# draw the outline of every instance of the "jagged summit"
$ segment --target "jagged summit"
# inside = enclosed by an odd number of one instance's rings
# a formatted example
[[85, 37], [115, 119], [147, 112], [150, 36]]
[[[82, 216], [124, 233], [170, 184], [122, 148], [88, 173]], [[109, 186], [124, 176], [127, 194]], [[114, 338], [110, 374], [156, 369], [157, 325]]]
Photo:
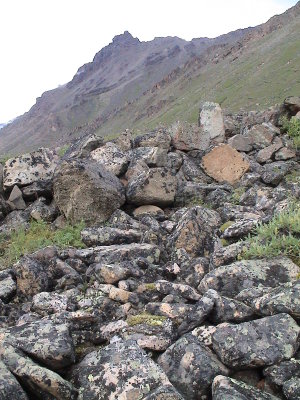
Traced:
[[112, 43], [116, 45], [124, 46], [128, 45], [132, 45], [140, 42], [138, 38], [134, 38], [128, 31], [124, 31], [124, 33], [119, 35], [116, 35], [113, 39]]

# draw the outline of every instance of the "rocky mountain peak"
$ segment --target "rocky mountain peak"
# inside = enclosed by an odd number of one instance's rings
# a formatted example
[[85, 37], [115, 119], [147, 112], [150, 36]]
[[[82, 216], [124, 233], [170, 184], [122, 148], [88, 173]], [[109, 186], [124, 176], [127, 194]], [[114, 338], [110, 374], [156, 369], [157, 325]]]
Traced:
[[113, 39], [112, 43], [115, 45], [125, 46], [132, 45], [139, 43], [140, 43], [139, 39], [138, 38], [134, 38], [128, 31], [124, 31], [124, 33], [119, 35], [116, 35]]

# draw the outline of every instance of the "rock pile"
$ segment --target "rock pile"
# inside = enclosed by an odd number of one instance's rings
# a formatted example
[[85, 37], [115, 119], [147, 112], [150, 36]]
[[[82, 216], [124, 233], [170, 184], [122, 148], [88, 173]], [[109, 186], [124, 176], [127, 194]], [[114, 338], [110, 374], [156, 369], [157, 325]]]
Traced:
[[85, 227], [80, 234], [86, 248], [48, 246], [25, 256], [7, 268], [0, 268], [0, 399], [159, 400], [300, 399], [300, 357], [299, 346], [300, 300], [299, 265], [284, 254], [273, 258], [242, 259], [247, 237], [259, 223], [266, 223], [300, 196], [298, 157], [290, 138], [280, 132], [279, 117], [284, 111], [294, 115], [298, 98], [285, 100], [284, 108], [269, 112], [223, 116], [220, 105], [205, 103], [199, 115], [199, 126], [183, 123], [135, 137], [126, 131], [112, 142], [105, 142], [92, 135], [75, 141], [61, 160], [53, 150], [44, 149], [6, 161], [3, 172], [3, 189], [0, 194], [0, 233], [8, 240], [13, 230], [28, 228], [31, 220], [46, 221], [55, 230], [68, 220], [73, 223], [84, 221]]

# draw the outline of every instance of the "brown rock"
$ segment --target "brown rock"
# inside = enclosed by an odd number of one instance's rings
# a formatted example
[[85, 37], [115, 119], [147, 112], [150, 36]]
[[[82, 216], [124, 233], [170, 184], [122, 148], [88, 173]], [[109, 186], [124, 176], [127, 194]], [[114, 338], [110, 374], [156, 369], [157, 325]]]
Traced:
[[205, 156], [203, 157], [202, 162], [202, 166], [207, 174], [219, 182], [225, 181], [231, 184], [233, 184], [239, 180], [249, 168], [250, 164], [246, 161], [243, 158], [235, 149], [228, 145], [221, 145], [216, 147]]

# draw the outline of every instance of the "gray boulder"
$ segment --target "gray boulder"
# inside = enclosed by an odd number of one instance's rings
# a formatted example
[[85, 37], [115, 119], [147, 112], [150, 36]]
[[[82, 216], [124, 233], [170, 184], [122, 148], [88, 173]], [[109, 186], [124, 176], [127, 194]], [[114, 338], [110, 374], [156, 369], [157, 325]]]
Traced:
[[[87, 400], [91, 399], [106, 400], [110, 398], [119, 399], [144, 399], [147, 395], [150, 400], [152, 394], [158, 390], [174, 390], [166, 375], [136, 343], [135, 341], [117, 341], [105, 347], [100, 351], [95, 351], [88, 354], [73, 370], [73, 379], [74, 383], [79, 389], [79, 400]], [[174, 400], [181, 399], [180, 395], [173, 392]]]
[[166, 373], [173, 384], [184, 397], [191, 400], [195, 400], [202, 398], [210, 392], [210, 386], [215, 376], [221, 374], [228, 375], [229, 371], [218, 359], [214, 353], [204, 345], [193, 335], [189, 334], [182, 337], [165, 351], [158, 359], [158, 363]]
[[14, 279], [13, 280], [13, 275], [12, 270], [3, 270], [5, 271], [0, 271], [0, 300], [4, 300], [2, 301], [7, 302], [15, 295], [16, 291], [16, 283]]
[[212, 142], [216, 143], [220, 143], [224, 142], [225, 138], [225, 130], [223, 117], [222, 110], [219, 104], [211, 102], [205, 102], [200, 110], [199, 121], [200, 128], [204, 135], [209, 137]]
[[129, 161], [127, 154], [123, 152], [119, 149], [117, 145], [111, 142], [109, 142], [104, 145], [94, 150], [90, 154], [91, 158], [95, 161], [100, 164], [108, 171], [117, 176], [121, 175], [126, 172]]
[[56, 172], [54, 179], [54, 196], [57, 206], [67, 219], [74, 223], [84, 220], [87, 225], [93, 225], [108, 220], [114, 211], [125, 203], [124, 189], [119, 180], [112, 174], [104, 169], [101, 165], [97, 165], [95, 162], [74, 160], [70, 160], [62, 163]]
[[222, 266], [210, 272], [204, 277], [199, 286], [198, 289], [201, 293], [205, 293], [209, 289], [214, 289], [220, 294], [231, 298], [237, 296], [242, 290], [260, 286], [261, 285], [275, 288], [280, 284], [290, 282], [296, 280], [299, 273], [299, 267], [286, 257], [277, 257], [272, 259], [239, 261], [227, 266]]
[[268, 381], [270, 381], [276, 385], [281, 386], [287, 381], [294, 377], [300, 378], [300, 360], [290, 359], [290, 360], [281, 362], [272, 366], [265, 368], [263, 372]]
[[87, 228], [82, 231], [81, 234], [82, 241], [88, 246], [101, 246], [123, 244], [128, 244], [136, 242], [140, 242], [142, 237], [142, 233], [136, 230], [131, 229], [125, 230], [116, 228], [106, 227], [93, 228]]
[[5, 189], [11, 188], [15, 185], [22, 186], [28, 185], [38, 181], [47, 181], [53, 177], [54, 171], [58, 163], [58, 156], [52, 151], [46, 148], [42, 148], [31, 153], [26, 154], [11, 159], [6, 162], [4, 168], [4, 175], [3, 184]]
[[212, 337], [213, 345], [214, 350], [225, 365], [236, 369], [248, 367], [252, 368], [268, 366], [292, 357], [295, 353], [298, 347], [297, 340], [300, 329], [296, 322], [287, 314], [279, 314], [274, 316], [262, 318], [262, 319], [249, 322], [245, 322], [238, 325], [219, 325]]
[[129, 203], [137, 205], [149, 205], [149, 204], [161, 206], [167, 206], [173, 204], [176, 190], [176, 177], [172, 175], [168, 169], [164, 168], [153, 168], [148, 171], [140, 173], [137, 177], [133, 177], [128, 183], [126, 194], [127, 200]]
[[287, 399], [290, 400], [298, 400], [300, 397], [300, 378], [294, 377], [284, 383], [283, 386], [283, 392]]
[[13, 374], [8, 370], [4, 364], [0, 361], [0, 399], [3, 400], [10, 400], [14, 398], [20, 400], [28, 400], [28, 398], [26, 394]]

